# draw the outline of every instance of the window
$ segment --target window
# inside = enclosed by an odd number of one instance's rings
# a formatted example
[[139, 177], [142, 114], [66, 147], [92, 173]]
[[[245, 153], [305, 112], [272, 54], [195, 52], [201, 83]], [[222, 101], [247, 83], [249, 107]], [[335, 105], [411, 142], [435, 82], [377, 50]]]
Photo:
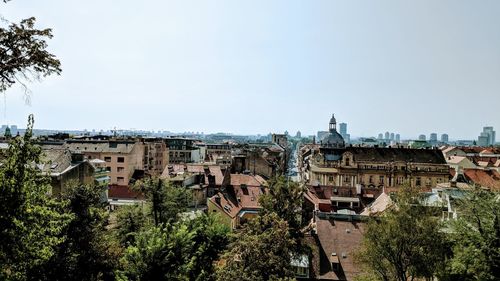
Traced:
[[104, 157], [104, 161], [109, 162], [111, 162], [111, 157], [107, 156], [109, 157]]
[[334, 181], [334, 177], [333, 176], [329, 176], [328, 180], [330, 181], [328, 182], [333, 182]]
[[109, 172], [111, 172], [111, 167], [106, 167], [106, 170]]
[[117, 167], [117, 172], [119, 173], [124, 172], [125, 168], [124, 170], [124, 167]]
[[369, 183], [373, 183], [373, 176], [370, 175], [369, 178]]
[[432, 184], [431, 178], [427, 178], [426, 180], [426, 184], [427, 186], [431, 186]]
[[345, 160], [346, 166], [350, 166], [350, 159], [348, 158], [346, 158], [346, 162]]
[[117, 162], [120, 163], [124, 163], [125, 161], [124, 162], [124, 157], [117, 157]]
[[350, 181], [350, 177], [348, 176], [344, 176], [344, 182], [346, 183]]
[[397, 182], [395, 182], [399, 185], [403, 184], [403, 177], [397, 177]]
[[421, 186], [421, 179], [422, 178], [418, 177], [416, 179], [416, 186]]
[[384, 184], [384, 176], [380, 176], [379, 178], [379, 182], [380, 184]]
[[117, 183], [120, 184], [124, 184], [124, 177], [117, 177]]

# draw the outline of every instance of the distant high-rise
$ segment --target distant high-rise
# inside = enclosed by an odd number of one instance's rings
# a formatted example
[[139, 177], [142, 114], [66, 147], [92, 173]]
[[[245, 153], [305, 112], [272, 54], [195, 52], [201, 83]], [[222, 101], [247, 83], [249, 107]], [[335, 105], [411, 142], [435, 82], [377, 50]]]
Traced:
[[378, 135], [378, 140], [382, 140], [383, 139], [383, 135], [384, 134], [380, 133]]
[[297, 131], [296, 136], [296, 138], [301, 138], [301, 132], [299, 131]]
[[339, 132], [342, 137], [343, 137], [345, 142], [348, 143], [350, 142], [350, 136], [347, 132], [347, 124], [345, 123], [340, 123], [339, 126]]
[[478, 138], [478, 145], [481, 146], [490, 146], [495, 145], [496, 141], [496, 133], [491, 126], [486, 126], [488, 127], [483, 127], [483, 132], [481, 132], [479, 137]]
[[395, 136], [395, 140], [398, 144], [400, 141], [400, 134], [396, 134]]
[[11, 133], [13, 136], [17, 135], [18, 131], [17, 125], [12, 125], [10, 126], [11, 132]]
[[339, 132], [344, 138], [347, 133], [347, 124], [345, 123], [340, 123], [339, 126]]
[[426, 140], [426, 136], [424, 134], [420, 134], [422, 135], [419, 135], [418, 139], [422, 141], [425, 141]]
[[385, 132], [385, 139], [388, 140], [390, 139], [390, 133], [389, 132]]
[[431, 141], [429, 142], [437, 142], [437, 134], [435, 133], [431, 133], [430, 136], [429, 140]]
[[395, 137], [395, 135], [396, 134], [392, 133], [390, 135], [390, 140], [393, 141], [394, 141]]
[[447, 143], [449, 142], [449, 138], [448, 134], [442, 134], [441, 137], [441, 142], [443, 143]]

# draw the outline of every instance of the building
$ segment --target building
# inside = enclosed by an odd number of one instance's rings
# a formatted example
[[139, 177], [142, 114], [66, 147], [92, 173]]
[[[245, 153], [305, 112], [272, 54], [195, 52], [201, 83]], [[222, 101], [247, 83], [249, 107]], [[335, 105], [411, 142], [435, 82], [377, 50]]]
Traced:
[[441, 137], [441, 142], [445, 144], [447, 144], [449, 142], [449, 138], [448, 134], [442, 134]]
[[17, 125], [11, 125], [10, 128], [12, 136], [15, 136], [19, 133]]
[[218, 158], [219, 159], [224, 158], [230, 158], [232, 149], [232, 145], [229, 143], [222, 143], [208, 144], [209, 143], [205, 144], [204, 145], [206, 149], [205, 158], [204, 160], [207, 162], [216, 162]]
[[327, 135], [322, 139], [321, 138], [320, 143], [322, 147], [333, 148], [341, 148], [345, 147], [345, 142], [342, 136], [337, 132], [336, 125], [336, 120], [333, 114], [332, 116], [329, 125], [329, 131]]
[[300, 130], [299, 132], [298, 130], [295, 137], [299, 139], [302, 137]]
[[247, 220], [257, 216], [261, 208], [259, 201], [260, 196], [267, 192], [266, 182], [262, 177], [242, 174], [230, 174], [230, 176], [224, 179], [229, 183], [223, 189], [207, 200], [208, 212], [219, 214], [223, 223], [234, 229], [245, 223]]
[[347, 124], [345, 123], [340, 123], [339, 126], [339, 132], [344, 139], [346, 138], [347, 134]]
[[267, 179], [286, 170], [287, 166], [287, 154], [288, 150], [275, 143], [249, 143], [233, 147], [231, 169], [232, 173], [250, 173], [262, 176]]
[[398, 144], [399, 143], [401, 142], [400, 135], [401, 134], [396, 134], [395, 136], [395, 140]]
[[89, 160], [96, 159], [104, 160], [106, 163], [106, 168], [109, 173], [110, 181], [109, 179], [110, 185], [117, 185], [128, 186], [131, 179], [136, 170], [144, 171], [145, 147], [144, 143], [139, 141], [126, 139], [104, 140], [93, 140], [87, 139], [83, 140], [75, 139], [70, 139], [65, 141], [63, 146], [70, 150], [72, 154], [82, 154], [84, 158]]
[[486, 126], [488, 127], [483, 127], [483, 132], [481, 132], [479, 137], [478, 138], [478, 143], [476, 143], [480, 146], [491, 146], [495, 145], [496, 141], [496, 133], [491, 126]]
[[[194, 140], [185, 138], [168, 138], [164, 139], [169, 151], [169, 156], [168, 163], [171, 164], [189, 163], [200, 162], [200, 148], [194, 145]], [[202, 157], [203, 160], [206, 157]]]
[[317, 134], [317, 140], [320, 141], [327, 135], [328, 135], [329, 132], [327, 131], [318, 131]]
[[385, 140], [390, 140], [390, 133], [389, 132], [385, 132]]
[[45, 147], [42, 152], [41, 163], [37, 164], [37, 168], [44, 174], [50, 176], [52, 189], [51, 193], [56, 196], [61, 195], [70, 184], [92, 184], [95, 180], [94, 174], [96, 169], [89, 161], [85, 160], [82, 154], [72, 154], [69, 149], [61, 147]]
[[431, 133], [430, 136], [429, 141], [433, 144], [437, 144], [438, 139], [437, 137], [437, 133]]
[[275, 143], [286, 149], [288, 146], [288, 134], [272, 134], [272, 143]]
[[383, 140], [383, 135], [384, 134], [380, 133], [379, 132], [377, 140], [378, 139], [379, 140]]
[[419, 135], [418, 140], [422, 141], [426, 141], [426, 136], [424, 134], [420, 134], [422, 135]]
[[166, 144], [162, 139], [154, 138], [147, 138], [142, 140], [144, 144], [144, 155], [143, 164], [145, 173], [158, 176], [163, 172], [165, 168], [169, 161], [169, 152], [168, 148]]
[[365, 228], [364, 218], [360, 216], [347, 214], [333, 214], [318, 212], [312, 224], [314, 230], [310, 237], [306, 237], [310, 243], [314, 245], [312, 253], [311, 262], [312, 273], [310, 278], [314, 280], [356, 280], [356, 277], [362, 273], [362, 268], [356, 261], [355, 254], [361, 245]]
[[[342, 137], [335, 131], [335, 118], [330, 119], [330, 134], [324, 138], [318, 147], [311, 147], [300, 151], [299, 158], [301, 176], [309, 186], [321, 186], [335, 187], [339, 194], [343, 188], [349, 191], [352, 197], [356, 197], [371, 194], [375, 196], [384, 189], [396, 189], [405, 185], [409, 185], [424, 188], [430, 188], [441, 182], [449, 181], [449, 168], [441, 151], [436, 149], [412, 149], [396, 147], [391, 148], [350, 146], [346, 147]], [[332, 197], [336, 196], [334, 191]]]

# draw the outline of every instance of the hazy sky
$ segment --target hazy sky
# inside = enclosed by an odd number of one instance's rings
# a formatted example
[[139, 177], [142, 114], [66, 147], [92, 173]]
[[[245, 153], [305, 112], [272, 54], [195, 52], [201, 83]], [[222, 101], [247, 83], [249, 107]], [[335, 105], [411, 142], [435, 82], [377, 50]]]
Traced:
[[261, 1], [194, 1], [186, 0], [170, 1], [88, 0], [84, 1], [52, 0], [16, 0], [0, 5], [0, 14], [12, 21], [31, 16], [37, 16], [39, 27], [53, 27], [54, 38], [49, 42], [50, 50], [61, 59], [63, 75], [30, 85], [32, 92], [31, 106], [25, 105], [21, 88], [11, 88], [6, 95], [6, 109], [0, 101], [2, 123], [13, 123], [24, 127], [28, 113], [35, 113], [36, 128], [92, 129], [133, 128], [178, 131], [253, 133], [282, 132], [286, 129], [293, 134], [298, 130], [305, 134], [327, 129], [330, 113], [335, 113], [338, 121], [348, 122], [348, 131], [353, 135], [374, 136], [384, 131], [399, 132], [404, 137], [414, 137], [421, 133], [446, 132], [453, 138], [476, 138], [484, 125], [492, 125], [500, 131], [500, 1], [290, 1], [265, 0]]

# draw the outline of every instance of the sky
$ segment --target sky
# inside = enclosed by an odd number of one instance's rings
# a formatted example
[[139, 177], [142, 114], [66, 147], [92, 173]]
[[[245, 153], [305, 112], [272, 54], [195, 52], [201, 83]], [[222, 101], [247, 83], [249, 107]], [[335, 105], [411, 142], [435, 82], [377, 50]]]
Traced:
[[500, 1], [425, 1], [333, 1], [223, 0], [203, 1], [186, 0], [168, 1], [93, 0], [79, 1], [55, 0], [14, 0], [6, 4], [0, 3], [0, 14], [12, 22], [35, 15], [39, 28], [52, 27], [54, 38], [49, 42], [49, 50], [61, 60], [63, 71], [60, 75], [29, 84], [31, 103], [26, 104], [23, 90], [19, 86], [9, 89], [0, 103], [1, 123], [16, 124], [23, 128], [29, 114], [34, 112], [36, 129], [132, 129], [213, 132], [231, 132], [237, 134], [263, 134], [288, 131], [292, 134], [300, 130], [304, 136], [327, 128], [331, 114], [335, 113], [338, 122], [346, 122], [351, 136], [375, 136], [380, 132], [395, 132], [412, 139], [420, 134], [448, 133], [451, 139], [476, 139], [483, 126], [490, 125], [500, 129]]

